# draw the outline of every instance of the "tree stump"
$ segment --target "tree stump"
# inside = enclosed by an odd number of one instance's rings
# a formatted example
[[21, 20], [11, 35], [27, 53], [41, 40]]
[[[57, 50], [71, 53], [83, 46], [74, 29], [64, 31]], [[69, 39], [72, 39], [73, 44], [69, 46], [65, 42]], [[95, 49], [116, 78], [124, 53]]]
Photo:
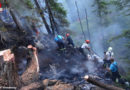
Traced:
[[15, 58], [13, 52], [12, 54], [10, 49], [7, 50], [1, 51], [0, 52], [0, 56], [2, 56], [0, 59], [1, 60], [0, 63], [0, 86], [4, 87], [2, 86], [11, 87], [15, 87], [19, 88], [21, 85], [19, 77], [17, 71], [15, 63]]

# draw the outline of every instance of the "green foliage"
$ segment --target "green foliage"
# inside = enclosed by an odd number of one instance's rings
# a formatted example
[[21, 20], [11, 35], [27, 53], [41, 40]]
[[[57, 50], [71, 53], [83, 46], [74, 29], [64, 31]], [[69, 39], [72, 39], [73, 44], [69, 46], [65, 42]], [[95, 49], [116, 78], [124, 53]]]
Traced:
[[123, 7], [120, 1], [121, 0], [110, 0], [109, 3], [109, 4], [114, 5], [119, 9], [123, 9]]
[[43, 25], [39, 23], [42, 23], [40, 19], [39, 18], [28, 16], [23, 17], [26, 18], [27, 21], [30, 22], [31, 25], [33, 21], [35, 23], [37, 27], [41, 27]]
[[[110, 41], [116, 40], [120, 38], [126, 38], [128, 42], [123, 45], [126, 46], [127, 49], [124, 49], [123, 56], [121, 57], [123, 62], [127, 63], [129, 66], [130, 62], [130, 54], [129, 56], [130, 50], [130, 30], [125, 30], [122, 32], [123, 33], [117, 36], [112, 38]], [[129, 79], [130, 81], [130, 77], [128, 77]], [[129, 74], [130, 76], [130, 73]]]
[[98, 13], [97, 14], [100, 18], [104, 15], [107, 15], [109, 13], [107, 9], [108, 2], [107, 2], [104, 0], [95, 0], [94, 5], [93, 3], [93, 7], [96, 7], [96, 10], [94, 10]]
[[42, 22], [37, 18], [29, 16], [25, 16], [25, 18], [26, 18], [28, 22], [30, 22], [34, 21], [35, 23]]
[[[130, 16], [130, 0], [94, 0], [93, 8], [94, 6], [95, 8], [94, 13], [95, 11], [97, 15], [100, 19], [100, 23], [104, 24], [105, 25], [109, 24], [109, 22], [107, 18], [109, 14], [113, 11], [114, 12], [118, 12], [116, 11], [120, 12], [119, 16], [120, 15]], [[109, 8], [112, 7], [113, 7], [113, 9]]]
[[0, 31], [6, 32], [7, 30], [3, 25], [1, 28], [0, 26]]
[[130, 41], [126, 44], [124, 45], [129, 48], [130, 48]]
[[124, 75], [122, 78], [123, 78], [129, 81], [130, 83], [130, 71], [128, 71], [125, 77]]
[[24, 0], [25, 4], [29, 7], [27, 8], [33, 9], [34, 7], [34, 6], [30, 0]]
[[66, 17], [67, 13], [66, 14], [66, 10], [64, 10], [64, 8], [62, 4], [57, 2], [57, 0], [49, 0], [49, 1], [51, 8], [55, 13], [55, 14], [59, 14], [63, 16], [64, 17]]
[[62, 4], [57, 2], [59, 1], [57, 0], [47, 0], [49, 1], [49, 5], [52, 11], [53, 15], [57, 20], [56, 20], [58, 25], [61, 26], [68, 26], [69, 24], [66, 18], [67, 14], [67, 13]]
[[[124, 37], [130, 39], [130, 30], [124, 30], [121, 35], [119, 35], [110, 39], [109, 42], [110, 42], [117, 39]], [[130, 44], [129, 45], [130, 42], [128, 42], [128, 44], [129, 46]]]
[[112, 5], [116, 6], [117, 10], [119, 11], [123, 11], [123, 15], [124, 13], [127, 17], [128, 16], [130, 15], [130, 0], [110, 0], [109, 4]]
[[95, 7], [94, 13], [95, 11], [97, 15], [100, 19], [100, 23], [106, 25], [109, 23], [108, 18], [107, 20], [107, 15], [112, 12], [108, 9], [109, 2], [108, 4], [108, 1], [104, 0], [94, 0], [94, 4], [91, 6]]

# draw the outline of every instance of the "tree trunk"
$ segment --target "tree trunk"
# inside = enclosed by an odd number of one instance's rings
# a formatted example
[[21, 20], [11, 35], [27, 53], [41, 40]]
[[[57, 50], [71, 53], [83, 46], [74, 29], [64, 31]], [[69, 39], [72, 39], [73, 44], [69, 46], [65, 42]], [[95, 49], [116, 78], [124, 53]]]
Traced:
[[54, 24], [52, 18], [51, 12], [49, 8], [50, 8], [48, 4], [48, 2], [49, 1], [45, 0], [46, 5], [48, 10], [49, 18], [52, 30], [53, 36], [55, 33], [55, 29]]
[[23, 31], [25, 29], [22, 28], [22, 24], [21, 23], [15, 15], [13, 9], [9, 9], [11, 15], [13, 19], [16, 24], [16, 26], [17, 26], [19, 30]]
[[9, 11], [17, 27], [20, 31], [19, 30], [20, 35], [23, 34], [25, 34], [25, 30], [24, 30], [20, 21], [16, 16], [13, 10], [14, 9], [11, 9], [9, 4], [7, 0], [5, 0], [5, 5], [6, 3], [7, 8], [9, 8]]
[[1, 57], [0, 61], [1, 59], [0, 66], [0, 70], [1, 68], [0, 73], [0, 79], [1, 77], [0, 82], [0, 86], [13, 87], [21, 88], [19, 87], [21, 87], [21, 82], [18, 75], [16, 67], [14, 54], [12, 54], [10, 49], [2, 51], [0, 51], [0, 56], [3, 56], [3, 61]]
[[43, 21], [43, 23], [44, 23], [48, 33], [51, 34], [51, 31], [48, 24], [47, 23], [46, 18], [45, 20], [44, 14], [37, 0], [34, 0], [36, 5], [38, 9], [40, 14]]
[[56, 32], [58, 28], [57, 29], [57, 24], [52, 13], [52, 11], [49, 4], [48, 0], [45, 0], [46, 5], [48, 9], [49, 17], [52, 29], [54, 35], [55, 34], [55, 30]]
[[53, 22], [51, 17], [49, 13], [49, 18], [50, 22], [53, 35], [55, 35], [55, 30]]
[[106, 90], [125, 90], [121, 88], [120, 88], [110, 85], [105, 84], [96, 80], [89, 76], [85, 76], [85, 80], [89, 81], [88, 82], [98, 86]]

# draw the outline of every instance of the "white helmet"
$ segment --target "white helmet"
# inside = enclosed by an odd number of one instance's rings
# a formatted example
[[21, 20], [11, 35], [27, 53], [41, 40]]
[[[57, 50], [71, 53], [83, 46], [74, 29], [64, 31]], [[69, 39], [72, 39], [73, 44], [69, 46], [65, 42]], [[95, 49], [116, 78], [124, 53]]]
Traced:
[[113, 49], [114, 48], [110, 47], [109, 46], [108, 51], [112, 51]]

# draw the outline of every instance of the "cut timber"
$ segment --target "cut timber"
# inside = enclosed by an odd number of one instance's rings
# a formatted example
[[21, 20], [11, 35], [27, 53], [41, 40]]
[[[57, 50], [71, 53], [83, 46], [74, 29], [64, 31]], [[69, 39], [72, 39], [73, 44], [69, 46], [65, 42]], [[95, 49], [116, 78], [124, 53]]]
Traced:
[[0, 70], [1, 68], [0, 73], [0, 79], [1, 77], [0, 82], [0, 86], [15, 87], [19, 88], [21, 85], [21, 84], [17, 71], [15, 63], [15, 59], [14, 54], [12, 54], [10, 49], [2, 51], [0, 51], [1, 56], [2, 56], [3, 56], [3, 60], [2, 57], [0, 59], [1, 60], [0, 63]]
[[91, 83], [100, 87], [106, 90], [125, 90], [121, 88], [120, 88], [110, 85], [105, 84], [98, 81], [87, 75], [83, 78], [86, 80], [90, 83]]
[[33, 49], [33, 53], [31, 54], [33, 54], [28, 64], [26, 71], [22, 74], [21, 79], [22, 77], [22, 81], [24, 85], [27, 85], [34, 82], [38, 81], [39, 75], [39, 66], [38, 61], [37, 52], [36, 48], [31, 46], [30, 44], [28, 47], [29, 48]]
[[0, 56], [3, 56], [5, 52], [8, 52], [10, 50], [8, 49], [6, 50], [0, 51]]

